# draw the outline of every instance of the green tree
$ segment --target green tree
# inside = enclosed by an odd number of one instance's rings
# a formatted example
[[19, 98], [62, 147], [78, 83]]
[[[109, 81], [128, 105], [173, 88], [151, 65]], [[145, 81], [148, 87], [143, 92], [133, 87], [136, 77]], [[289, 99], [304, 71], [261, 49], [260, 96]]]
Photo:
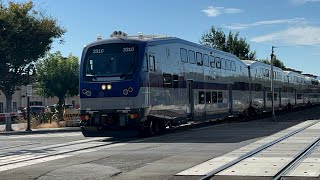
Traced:
[[247, 42], [245, 38], [239, 37], [239, 31], [235, 34], [233, 34], [230, 30], [228, 36], [225, 35], [225, 34], [220, 27], [216, 30], [214, 26], [212, 26], [209, 32], [204, 33], [201, 38], [200, 43], [201, 44], [214, 48], [227, 52], [231, 53], [235, 55], [240, 59], [244, 59], [242, 60], [248, 59], [250, 60], [255, 59], [256, 52], [250, 50], [250, 46]]
[[[278, 68], [285, 69], [286, 68], [283, 62], [277, 58], [275, 58], [273, 62], [275, 67], [280, 67]], [[269, 60], [265, 59], [258, 59], [257, 61], [267, 64], [271, 64], [271, 62]]]
[[[28, 73], [29, 65], [35, 62], [40, 58], [44, 56], [47, 51], [49, 50], [54, 39], [59, 38], [67, 31], [57, 25], [57, 20], [49, 16], [47, 16], [43, 13], [34, 9], [34, 5], [31, 1], [23, 3], [15, 3], [10, 0], [7, 4], [0, 0], [0, 87], [6, 98], [6, 105], [5, 112], [11, 112], [12, 94], [22, 85], [26, 84]], [[6, 130], [8, 131], [12, 130], [11, 126], [11, 122], [7, 122]]]
[[216, 29], [214, 28], [216, 27], [212, 26], [209, 32], [204, 33], [201, 38], [200, 43], [204, 45], [212, 47], [216, 49], [223, 50], [221, 51], [226, 51], [226, 37], [224, 33], [221, 28]]
[[58, 104], [58, 120], [61, 120], [63, 115], [63, 107], [65, 103], [65, 98], [78, 95], [79, 89], [79, 62], [77, 57], [71, 55], [71, 54], [67, 57], [63, 57], [59, 51], [52, 54], [48, 54], [44, 59], [39, 61], [36, 66], [37, 74], [37, 90], [40, 95], [47, 98], [51, 97], [56, 97], [59, 99]]

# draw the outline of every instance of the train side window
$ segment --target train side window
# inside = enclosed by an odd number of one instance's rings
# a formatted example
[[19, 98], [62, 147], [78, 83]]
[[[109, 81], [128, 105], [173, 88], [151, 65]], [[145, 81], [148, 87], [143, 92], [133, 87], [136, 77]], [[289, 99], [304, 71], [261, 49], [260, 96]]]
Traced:
[[215, 58], [214, 56], [209, 56], [210, 67], [215, 68], [216, 67]]
[[[272, 101], [272, 93], [268, 93], [267, 95], [267, 99], [268, 101]], [[276, 93], [274, 93], [274, 100], [276, 101], [278, 98], [278, 94]]]
[[215, 92], [212, 92], [212, 103], [217, 103], [217, 92], [213, 91]]
[[236, 71], [236, 66], [234, 61], [232, 61], [231, 64], [231, 69], [232, 71]]
[[178, 88], [179, 81], [179, 77], [180, 76], [176, 75], [171, 76], [173, 77], [173, 88]]
[[204, 54], [203, 57], [203, 62], [204, 66], [210, 67], [209, 66], [209, 56], [206, 54]]
[[231, 69], [231, 65], [230, 60], [226, 60], [226, 69], [230, 71]]
[[155, 71], [155, 56], [151, 55], [149, 55], [149, 63], [150, 71]]
[[195, 52], [191, 50], [189, 50], [188, 54], [189, 52], [189, 61], [191, 64], [195, 64], [196, 63], [195, 56]]
[[218, 103], [222, 103], [223, 101], [223, 93], [222, 92], [218, 92], [218, 96], [217, 100], [218, 98]]
[[197, 65], [202, 66], [203, 64], [202, 53], [197, 52], [196, 55]]
[[[94, 71], [94, 66], [93, 61], [91, 58], [87, 63], [86, 67], [87, 67], [85, 71], [86, 71], [86, 74], [92, 74], [93, 69]], [[88, 68], [89, 67], [91, 68]]]
[[216, 68], [221, 69], [221, 59], [218, 57], [216, 57], [215, 60], [216, 64]]
[[262, 84], [257, 83], [256, 90], [257, 91], [262, 91], [263, 89], [262, 88]]
[[245, 91], [246, 89], [246, 83], [244, 82], [239, 82], [239, 86], [240, 90], [241, 90]]
[[145, 72], [149, 71], [148, 70], [148, 56], [146, 52], [145, 57], [143, 64], [142, 70]]
[[207, 104], [211, 104], [212, 97], [211, 96], [211, 92], [206, 92], [206, 102]]
[[205, 104], [205, 96], [204, 91], [199, 91], [199, 104]]
[[171, 74], [163, 74], [163, 87], [172, 87], [172, 78]]
[[226, 63], [224, 58], [221, 58], [221, 69], [224, 69], [225, 71], [226, 67]]
[[302, 99], [302, 94], [297, 94], [297, 99]]
[[181, 61], [187, 63], [188, 61], [188, 57], [187, 50], [183, 48], [182, 49], [181, 47], [180, 52]]
[[272, 100], [272, 93], [267, 93], [267, 100], [270, 101]]
[[265, 69], [265, 77], [270, 77], [270, 74], [268, 69]]

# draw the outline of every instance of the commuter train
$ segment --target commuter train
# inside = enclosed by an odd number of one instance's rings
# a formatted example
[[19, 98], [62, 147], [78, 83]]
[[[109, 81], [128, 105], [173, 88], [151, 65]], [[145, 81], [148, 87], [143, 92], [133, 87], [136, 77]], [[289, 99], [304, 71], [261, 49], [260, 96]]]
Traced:
[[[270, 65], [255, 61], [241, 60], [232, 54], [221, 51], [173, 37], [146, 35], [128, 36], [120, 31], [115, 31], [109, 39], [104, 40], [100, 39], [84, 47], [81, 60], [80, 71], [80, 94], [81, 116], [81, 128], [84, 136], [93, 136], [108, 135], [119, 132], [135, 134], [139, 133], [151, 135], [161, 133], [168, 127], [178, 126], [189, 121], [202, 121], [208, 119], [240, 115], [249, 116], [264, 111], [270, 111], [272, 96], [270, 85], [271, 76]], [[313, 77], [303, 75], [297, 72], [285, 71], [274, 67], [274, 104], [276, 109], [290, 108], [319, 102], [319, 81]]]

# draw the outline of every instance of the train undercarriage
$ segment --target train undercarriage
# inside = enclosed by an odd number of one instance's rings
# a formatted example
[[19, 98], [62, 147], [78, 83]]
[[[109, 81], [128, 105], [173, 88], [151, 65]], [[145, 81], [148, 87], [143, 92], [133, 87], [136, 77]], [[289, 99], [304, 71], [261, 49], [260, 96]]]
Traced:
[[81, 122], [80, 126], [83, 134], [86, 137], [121, 137], [148, 136], [151, 136], [164, 133], [167, 126], [168, 127], [172, 127], [173, 124], [168, 120], [163, 119], [152, 116], [144, 116], [143, 110], [139, 110], [133, 111], [131, 109], [130, 113], [125, 111], [120, 112], [112, 111], [114, 112], [98, 111], [87, 113], [82, 113], [81, 118]]

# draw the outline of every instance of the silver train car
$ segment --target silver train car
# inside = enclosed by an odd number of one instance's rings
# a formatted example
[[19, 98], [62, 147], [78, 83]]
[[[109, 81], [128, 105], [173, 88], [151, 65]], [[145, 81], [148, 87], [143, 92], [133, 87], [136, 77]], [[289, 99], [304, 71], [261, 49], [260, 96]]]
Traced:
[[287, 74], [288, 78], [288, 81], [290, 85], [290, 86], [287, 87], [285, 91], [287, 92], [289, 101], [289, 109], [291, 109], [293, 107], [300, 107], [304, 105], [309, 102], [308, 95], [308, 81], [307, 77], [301, 74], [301, 71], [283, 71]]
[[[271, 78], [271, 66], [257, 61], [244, 60], [248, 67], [249, 72], [249, 76], [251, 87], [251, 94], [252, 102], [251, 106], [256, 110], [265, 111], [270, 111], [272, 107], [272, 99], [271, 82], [270, 84]], [[287, 76], [280, 68], [274, 67], [274, 105], [275, 109], [279, 109], [282, 107], [287, 106], [288, 102], [288, 96], [283, 90], [287, 83]]]
[[[139, 133], [151, 135], [161, 133], [168, 127], [178, 126], [190, 120], [197, 121], [213, 118], [221, 118], [233, 115], [249, 115], [264, 111], [268, 111], [271, 107], [270, 66], [259, 62], [251, 61], [242, 61], [234, 55], [173, 37], [149, 36], [144, 35], [128, 36], [124, 33], [115, 31], [109, 39], [104, 40], [100, 39], [86, 46], [82, 54], [80, 69], [80, 94], [81, 116], [81, 128], [84, 135], [89, 136], [109, 135], [120, 132], [135, 134]], [[293, 101], [288, 89], [293, 88], [297, 91], [295, 95], [295, 100], [301, 90], [297, 87], [292, 85], [288, 78], [288, 74], [275, 67], [275, 106], [279, 109], [293, 103], [297, 104], [301, 101]], [[310, 89], [311, 85], [306, 85], [302, 91], [306, 92]], [[306, 77], [306, 83], [310, 81]]]
[[306, 95], [307, 102], [313, 105], [316, 104], [318, 104], [320, 99], [319, 89], [319, 80], [316, 79], [316, 76], [309, 74], [303, 74], [306, 76], [307, 82], [306, 80], [307, 88], [307, 89], [305, 93]]

